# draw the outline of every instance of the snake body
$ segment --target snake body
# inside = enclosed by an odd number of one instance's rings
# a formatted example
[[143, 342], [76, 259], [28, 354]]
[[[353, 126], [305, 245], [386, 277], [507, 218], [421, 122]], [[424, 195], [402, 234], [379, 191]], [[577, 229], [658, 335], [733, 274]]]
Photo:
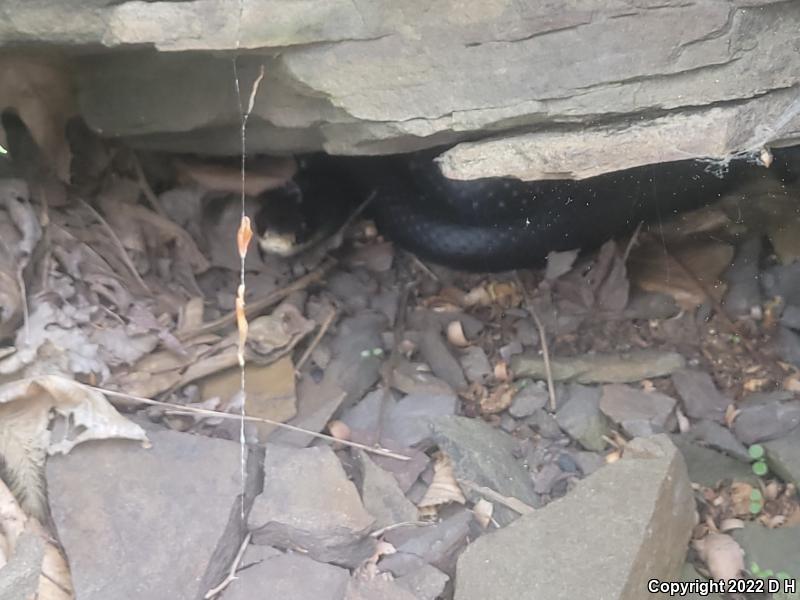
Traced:
[[474, 271], [499, 271], [541, 265], [550, 251], [596, 248], [610, 238], [630, 232], [640, 223], [667, 218], [676, 213], [714, 201], [733, 184], [735, 176], [718, 177], [699, 161], [684, 161], [644, 166], [578, 181], [568, 180], [525, 182], [508, 178], [495, 178], [466, 181], [451, 180], [442, 176], [429, 151], [404, 156], [351, 158], [320, 156], [307, 160], [296, 183], [308, 205], [305, 211], [331, 231], [347, 218], [348, 205], [355, 205], [368, 194], [374, 196], [370, 209], [380, 232], [400, 246], [432, 262], [455, 268]]

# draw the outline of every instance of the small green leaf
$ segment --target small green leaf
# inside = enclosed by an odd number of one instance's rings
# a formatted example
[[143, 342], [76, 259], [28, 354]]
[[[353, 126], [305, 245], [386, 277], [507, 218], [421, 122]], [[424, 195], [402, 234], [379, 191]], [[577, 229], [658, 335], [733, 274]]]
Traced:
[[752, 469], [754, 473], [758, 476], [763, 476], [767, 474], [768, 470], [767, 464], [763, 461], [758, 461], [752, 464]]
[[748, 449], [748, 454], [752, 459], [757, 460], [763, 457], [765, 452], [763, 447], [759, 444], [752, 444]]
[[763, 497], [759, 489], [755, 488], [751, 490], [750, 496], [750, 500], [754, 502], [763, 502]]
[[760, 568], [757, 563], [753, 562], [751, 562], [750, 568], [750, 572], [754, 574], [756, 574], [760, 573]]
[[759, 502], [752, 502], [750, 505], [749, 510], [751, 514], [755, 515], [761, 512], [762, 507], [763, 505]]

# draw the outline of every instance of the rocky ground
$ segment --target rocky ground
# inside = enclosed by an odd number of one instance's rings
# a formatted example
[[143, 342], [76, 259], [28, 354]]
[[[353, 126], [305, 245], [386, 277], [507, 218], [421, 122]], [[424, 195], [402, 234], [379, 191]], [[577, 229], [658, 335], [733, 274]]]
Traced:
[[648, 581], [773, 576], [800, 577], [798, 486], [800, 479], [800, 231], [797, 188], [766, 177], [703, 210], [643, 228], [631, 239], [612, 241], [590, 255], [553, 254], [544, 270], [471, 276], [419, 262], [381, 238], [367, 220], [352, 227], [340, 247], [287, 261], [246, 253], [247, 322], [245, 394], [241, 389], [235, 309], [239, 270], [236, 240], [241, 210], [235, 195], [209, 208], [207, 183], [171, 181], [125, 148], [85, 144], [74, 186], [67, 188], [54, 179], [0, 179], [0, 336], [0, 435], [8, 482], [17, 499], [3, 493], [1, 598], [81, 598], [361, 599], [646, 598]]

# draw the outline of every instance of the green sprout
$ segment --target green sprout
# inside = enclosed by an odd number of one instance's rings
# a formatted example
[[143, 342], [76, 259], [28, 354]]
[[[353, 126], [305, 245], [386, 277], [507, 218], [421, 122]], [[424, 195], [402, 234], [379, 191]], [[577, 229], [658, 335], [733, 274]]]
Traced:
[[761, 512], [764, 504], [763, 497], [759, 489], [753, 489], [750, 494], [750, 505], [749, 507], [750, 513], [755, 515]]
[[765, 454], [764, 448], [759, 444], [753, 444], [748, 449], [748, 453], [750, 457], [754, 461], [751, 466], [752, 469], [755, 474], [760, 477], [765, 476], [768, 472], [768, 467], [764, 458]]

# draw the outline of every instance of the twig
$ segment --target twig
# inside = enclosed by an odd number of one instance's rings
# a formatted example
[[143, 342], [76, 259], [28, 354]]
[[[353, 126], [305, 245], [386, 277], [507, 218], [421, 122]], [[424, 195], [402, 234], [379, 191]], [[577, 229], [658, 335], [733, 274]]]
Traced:
[[132, 152], [132, 161], [140, 189], [151, 206], [159, 215], [165, 218], [169, 218], [149, 183], [145, 175], [142, 167], [137, 155]]
[[232, 563], [228, 574], [218, 585], [211, 589], [205, 594], [204, 599], [209, 600], [216, 596], [228, 586], [232, 581], [236, 579], [236, 572], [252, 536], [252, 532], [248, 532], [245, 537]]
[[97, 219], [101, 226], [105, 229], [112, 241], [119, 251], [122, 259], [124, 263], [128, 268], [136, 281], [149, 295], [153, 293], [141, 277], [126, 250], [122, 242], [113, 229], [97, 210], [79, 196], [78, 201]]
[[121, 398], [142, 404], [167, 408], [176, 414], [198, 414], [225, 419], [242, 419], [246, 421], [264, 423], [280, 428], [309, 435], [316, 438], [351, 447], [361, 449], [367, 452], [400, 460], [409, 461], [410, 457], [392, 452], [386, 449], [373, 447], [358, 443], [341, 439], [325, 434], [308, 430], [300, 427], [262, 417], [244, 416], [207, 409], [166, 402], [129, 394], [87, 384], [79, 384], [86, 388], [113, 397]]
[[550, 361], [550, 356], [546, 332], [543, 324], [535, 308], [534, 303], [518, 273], [515, 272], [517, 283], [520, 286], [526, 306], [536, 324], [540, 339], [547, 383], [550, 409], [554, 413], [557, 407], [556, 402], [555, 388]]
[[637, 241], [643, 225], [643, 221], [640, 221], [637, 226], [628, 242], [622, 258], [623, 265], [627, 263], [630, 254], [633, 248]]
[[420, 259], [416, 255], [408, 253], [414, 263], [426, 274], [432, 279], [437, 282], [441, 282], [441, 279]]
[[473, 491], [483, 496], [492, 501], [500, 504], [521, 515], [529, 514], [535, 511], [535, 508], [516, 498], [503, 495], [493, 489], [479, 485], [472, 481], [459, 479], [458, 482]]
[[329, 328], [338, 314], [335, 308], [332, 308], [322, 323], [319, 330], [309, 345], [303, 353], [295, 366], [295, 375], [299, 377], [302, 368]]
[[[332, 259], [324, 263], [320, 267], [298, 279], [281, 289], [273, 291], [262, 298], [248, 303], [245, 312], [247, 317], [251, 318], [267, 308], [297, 291], [301, 290], [318, 281], [337, 263]], [[196, 327], [178, 332], [175, 336], [181, 341], [185, 341], [194, 337], [214, 332], [236, 322], [236, 314], [232, 312], [215, 320]]]

